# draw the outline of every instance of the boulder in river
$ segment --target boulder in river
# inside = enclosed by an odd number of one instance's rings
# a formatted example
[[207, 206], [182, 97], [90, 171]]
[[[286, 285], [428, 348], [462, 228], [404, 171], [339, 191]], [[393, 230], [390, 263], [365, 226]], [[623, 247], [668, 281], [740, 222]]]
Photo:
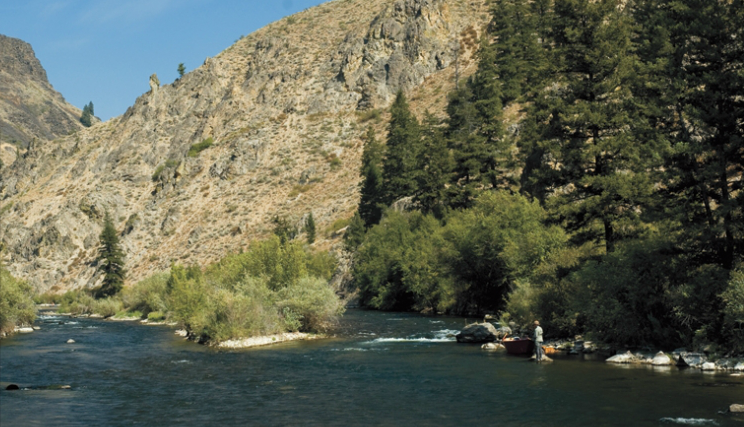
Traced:
[[667, 355], [661, 351], [656, 354], [652, 360], [651, 364], [654, 366], [669, 366], [674, 364], [673, 360]]
[[733, 369], [736, 371], [744, 371], [744, 362], [740, 362], [736, 364], [736, 365]]
[[69, 339], [65, 342], [68, 344], [72, 344], [75, 343], [75, 340], [71, 339]]
[[457, 342], [462, 343], [479, 343], [492, 342], [498, 340], [498, 332], [492, 324], [488, 323], [475, 323], [466, 326], [461, 332], [456, 335]]
[[734, 404], [730, 405], [729, 411], [733, 413], [744, 413], [744, 404]]
[[20, 387], [16, 384], [9, 384], [6, 388], [6, 390], [20, 390]]
[[716, 369], [716, 364], [712, 362], [705, 362], [704, 364], [703, 362], [701, 369], [704, 371], [715, 371]]
[[609, 363], [622, 364], [639, 363], [640, 359], [630, 351], [626, 351], [628, 352], [615, 355], [607, 359], [606, 362]]
[[694, 368], [702, 368], [703, 363], [707, 362], [707, 358], [704, 354], [700, 353], [688, 352], [681, 352], [678, 360], [677, 365], [681, 367], [688, 366]]

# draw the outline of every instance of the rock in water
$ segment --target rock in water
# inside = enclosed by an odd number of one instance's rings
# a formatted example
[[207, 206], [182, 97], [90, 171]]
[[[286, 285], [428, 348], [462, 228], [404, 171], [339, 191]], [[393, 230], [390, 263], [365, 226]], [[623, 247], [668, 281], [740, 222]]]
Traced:
[[503, 345], [496, 343], [490, 342], [482, 345], [481, 348], [485, 350], [492, 351], [498, 350], [500, 349], [504, 349]]
[[72, 339], [68, 339], [66, 342], [67, 344], [71, 344], [76, 342]]
[[703, 362], [701, 369], [704, 371], [714, 371], [716, 370], [716, 366], [715, 363], [711, 362], [705, 362], [704, 364]]
[[744, 413], [744, 404], [732, 404], [729, 409], [730, 412], [735, 413]]
[[673, 365], [674, 363], [670, 357], [664, 353], [662, 352], [658, 352], [653, 359], [651, 363], [654, 366], [666, 366]]
[[704, 363], [708, 361], [704, 354], [700, 353], [682, 352], [678, 360], [677, 365], [681, 367], [688, 366], [694, 368], [701, 368]]
[[630, 363], [637, 363], [640, 361], [638, 357], [633, 354], [629, 351], [625, 352], [627, 353], [618, 354], [607, 359], [606, 362], [609, 363], [623, 364]]
[[492, 324], [488, 323], [475, 323], [466, 326], [461, 332], [456, 335], [457, 342], [464, 343], [483, 343], [496, 341], [498, 336], [498, 332]]
[[18, 385], [14, 384], [11, 384], [6, 387], [6, 390], [20, 390], [20, 387]]

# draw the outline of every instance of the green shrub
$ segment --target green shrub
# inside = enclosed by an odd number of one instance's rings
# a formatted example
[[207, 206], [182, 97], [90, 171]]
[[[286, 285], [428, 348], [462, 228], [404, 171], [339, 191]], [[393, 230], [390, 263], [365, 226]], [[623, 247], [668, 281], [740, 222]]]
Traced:
[[95, 300], [89, 292], [82, 290], [67, 291], [61, 298], [59, 310], [60, 313], [68, 313], [74, 315], [78, 315], [93, 314], [93, 308], [95, 304]]
[[343, 306], [331, 288], [327, 285], [327, 281], [318, 278], [304, 277], [295, 284], [282, 289], [278, 293], [279, 300], [278, 307], [284, 321], [285, 327], [290, 330], [298, 330], [308, 332], [321, 332], [327, 330], [344, 310]]
[[152, 312], [167, 312], [167, 282], [169, 277], [169, 273], [158, 273], [143, 280], [130, 287], [124, 289], [121, 293], [121, 298], [124, 305], [127, 309], [139, 311], [145, 314]]
[[160, 164], [153, 173], [152, 176], [152, 181], [156, 181], [159, 180], [165, 168], [165, 166], [164, 164]]
[[8, 333], [13, 331], [16, 326], [29, 325], [35, 320], [36, 314], [36, 310], [33, 298], [32, 288], [24, 281], [19, 280], [15, 278], [0, 264], [0, 332]]
[[208, 137], [199, 143], [193, 144], [190, 148], [188, 152], [188, 156], [194, 158], [192, 157], [197, 157], [200, 153], [213, 145], [214, 141], [212, 137]]
[[744, 269], [741, 266], [737, 269], [733, 270], [726, 290], [722, 293], [722, 299], [724, 303], [724, 337], [727, 338], [731, 348], [740, 353], [744, 351]]
[[147, 314], [147, 320], [150, 322], [162, 322], [166, 320], [166, 318], [165, 314], [159, 311], [154, 311]]
[[141, 319], [143, 316], [142, 312], [136, 311], [122, 310], [120, 311], [115, 313], [113, 317], [119, 319], [123, 319], [134, 318]]
[[109, 297], [109, 298], [94, 300], [91, 309], [92, 312], [107, 318], [115, 315], [119, 312], [122, 311], [124, 306], [121, 300], [117, 297]]

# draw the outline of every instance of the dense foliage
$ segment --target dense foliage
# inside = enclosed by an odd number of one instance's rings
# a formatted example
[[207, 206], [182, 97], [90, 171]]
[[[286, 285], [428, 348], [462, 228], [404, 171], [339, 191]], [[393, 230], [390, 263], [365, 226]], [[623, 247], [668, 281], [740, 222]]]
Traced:
[[[354, 273], [364, 304], [378, 309], [444, 311], [459, 313], [492, 312], [521, 323], [541, 318], [548, 336], [591, 335], [594, 339], [624, 345], [696, 346], [713, 342], [730, 349], [744, 350], [744, 284], [742, 278], [744, 227], [742, 179], [744, 161], [744, 1], [622, 0], [494, 0], [492, 23], [482, 37], [476, 73], [450, 93], [446, 121], [426, 117], [420, 125], [400, 93], [391, 110], [392, 119], [384, 146], [373, 145], [376, 136], [369, 134], [360, 214], [367, 227], [350, 226], [347, 247], [355, 252]], [[413, 200], [406, 212], [383, 210], [407, 196]], [[382, 216], [369, 214], [371, 207], [382, 210]]]
[[0, 334], [10, 333], [18, 326], [29, 325], [35, 320], [36, 314], [32, 288], [25, 282], [14, 278], [0, 263]]
[[343, 311], [343, 307], [328, 282], [335, 268], [335, 259], [326, 252], [314, 253], [307, 252], [298, 241], [282, 241], [277, 235], [268, 240], [256, 243], [245, 253], [230, 255], [203, 270], [197, 266], [173, 265], [168, 273], [155, 275], [123, 290], [114, 297], [96, 300], [83, 291], [70, 292], [62, 297], [60, 311], [80, 314], [95, 313], [107, 316], [123, 316], [146, 317], [151, 320], [166, 320], [178, 323], [194, 337], [204, 342], [216, 342], [232, 339], [290, 331], [321, 332], [327, 329]]

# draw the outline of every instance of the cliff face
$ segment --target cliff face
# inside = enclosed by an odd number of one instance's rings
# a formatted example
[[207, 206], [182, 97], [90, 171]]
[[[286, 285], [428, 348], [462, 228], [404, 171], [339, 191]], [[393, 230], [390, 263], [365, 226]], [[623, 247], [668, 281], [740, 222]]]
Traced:
[[[386, 108], [400, 88], [408, 93], [415, 111], [441, 112], [454, 81], [455, 64], [463, 76], [474, 70], [475, 41], [488, 18], [484, 0], [336, 0], [283, 19], [246, 37], [172, 84], [163, 85], [152, 75], [150, 91], [142, 95], [124, 115], [46, 144], [32, 144], [27, 152], [0, 173], [0, 240], [5, 246], [6, 263], [14, 275], [27, 279], [40, 290], [59, 290], [96, 285], [100, 279], [94, 261], [104, 213], [109, 210], [122, 234], [130, 283], [167, 268], [174, 262], [203, 265], [242, 249], [270, 233], [274, 216], [287, 217], [299, 226], [311, 211], [319, 229], [317, 247], [330, 250], [339, 244], [339, 230], [357, 207], [362, 136], [368, 125], [374, 125], [383, 140], [386, 121], [369, 110]], [[198, 153], [191, 146], [211, 138], [214, 144]]]
[[81, 111], [65, 102], [64, 98], [48, 82], [46, 73], [29, 44], [20, 40], [0, 35], [0, 160], [6, 165], [13, 162], [17, 154], [16, 148], [22, 151], [35, 141], [40, 144], [82, 129], [79, 119]]

